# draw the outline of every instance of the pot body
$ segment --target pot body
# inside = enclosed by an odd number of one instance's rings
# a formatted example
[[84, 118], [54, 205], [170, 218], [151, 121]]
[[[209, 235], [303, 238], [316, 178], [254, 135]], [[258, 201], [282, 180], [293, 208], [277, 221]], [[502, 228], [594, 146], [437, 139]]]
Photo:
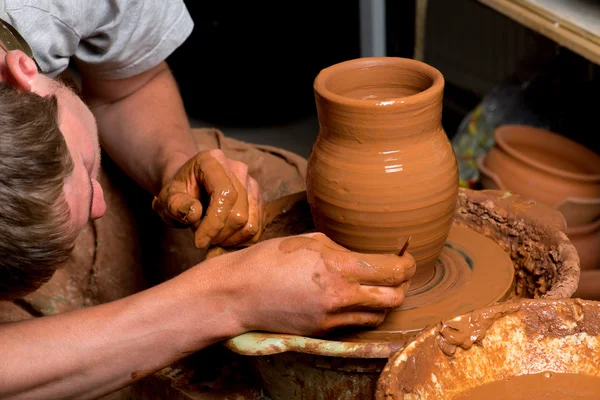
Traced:
[[[600, 156], [576, 142], [551, 132], [533, 127], [514, 125], [504, 125], [496, 129], [495, 134], [496, 145], [485, 156], [484, 167], [491, 171], [506, 189], [555, 207], [569, 199], [600, 199]], [[580, 216], [581, 221], [590, 222], [597, 214], [600, 203], [596, 203], [593, 210], [587, 207], [585, 214], [590, 214], [590, 220], [586, 220], [585, 216]]]
[[442, 74], [433, 67], [414, 60], [391, 57], [352, 59], [322, 70], [315, 80], [314, 89], [320, 128], [318, 136], [308, 161], [307, 184], [307, 195], [316, 227], [339, 244], [354, 251], [374, 253], [397, 253], [407, 238], [411, 237], [409, 252], [416, 260], [418, 268], [412, 283], [427, 279], [448, 235], [457, 200], [458, 188], [458, 171], [456, 158], [449, 140], [441, 125], [441, 117], [444, 82]]
[[[580, 266], [581, 270], [600, 269], [600, 219], [590, 224], [569, 228], [565, 232], [570, 240], [577, 250], [580, 260]], [[598, 287], [598, 291], [600, 294], [600, 287]]]

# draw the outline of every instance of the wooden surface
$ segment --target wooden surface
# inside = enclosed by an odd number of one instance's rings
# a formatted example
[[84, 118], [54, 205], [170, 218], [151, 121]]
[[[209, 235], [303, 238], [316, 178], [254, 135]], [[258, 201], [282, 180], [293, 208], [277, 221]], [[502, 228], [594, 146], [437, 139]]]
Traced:
[[585, 38], [600, 45], [600, 2], [596, 0], [511, 0], [550, 20], [557, 22], [562, 26]]
[[[595, 25], [593, 19], [588, 17], [600, 12], [600, 2], [595, 1], [573, 0], [559, 2], [548, 0], [478, 0], [482, 3], [503, 14], [521, 24], [551, 39], [563, 46], [593, 62], [600, 65], [600, 38], [594, 34], [600, 31], [600, 18]], [[585, 15], [587, 18], [577, 18], [578, 15]]]

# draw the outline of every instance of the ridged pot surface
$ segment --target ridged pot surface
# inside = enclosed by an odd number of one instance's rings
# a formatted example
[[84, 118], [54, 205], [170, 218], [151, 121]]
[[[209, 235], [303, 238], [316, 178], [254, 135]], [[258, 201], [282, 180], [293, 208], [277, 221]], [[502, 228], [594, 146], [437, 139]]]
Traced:
[[307, 194], [316, 227], [339, 244], [356, 251], [375, 253], [397, 253], [407, 238], [411, 237], [409, 252], [417, 260], [417, 271], [412, 283], [427, 279], [449, 233], [458, 193], [458, 171], [456, 158], [449, 140], [441, 124], [442, 101], [444, 85], [443, 75], [433, 67], [415, 60], [390, 57], [355, 59], [331, 66], [321, 71], [315, 80], [314, 87], [320, 130], [308, 161]]

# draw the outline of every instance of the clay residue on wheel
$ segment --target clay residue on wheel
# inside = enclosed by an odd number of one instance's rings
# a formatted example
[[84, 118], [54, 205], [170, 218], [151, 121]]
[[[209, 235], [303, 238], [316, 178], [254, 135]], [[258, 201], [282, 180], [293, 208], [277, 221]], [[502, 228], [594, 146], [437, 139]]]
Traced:
[[568, 298], [576, 291], [579, 278], [579, 258], [575, 249], [565, 234], [566, 224], [564, 217], [557, 211], [549, 207], [518, 195], [495, 190], [476, 191], [467, 189], [461, 189], [459, 195], [454, 221], [477, 231], [494, 240], [511, 256], [515, 269], [515, 287], [514, 298]]
[[600, 377], [597, 362], [600, 352], [598, 345], [600, 332], [600, 302], [587, 301], [579, 299], [520, 299], [478, 310], [440, 323], [424, 331], [402, 350], [392, 355], [379, 378], [376, 394], [376, 400], [441, 399], [451, 398], [485, 384], [524, 374], [538, 374], [546, 371], [595, 377]]

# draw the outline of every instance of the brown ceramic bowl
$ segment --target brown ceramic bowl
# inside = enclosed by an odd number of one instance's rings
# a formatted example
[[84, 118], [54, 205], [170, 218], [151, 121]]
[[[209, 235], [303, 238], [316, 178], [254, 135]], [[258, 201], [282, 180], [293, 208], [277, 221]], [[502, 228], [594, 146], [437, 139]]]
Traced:
[[565, 216], [569, 226], [577, 226], [591, 223], [600, 216], [600, 156], [576, 142], [550, 131], [522, 125], [504, 125], [497, 128], [495, 134], [496, 145], [478, 162], [482, 177], [482, 185], [487, 189], [504, 189], [539, 201], [559, 209]]
[[573, 295], [573, 297], [585, 299], [590, 300], [600, 301], [600, 270], [589, 270], [585, 271], [581, 271], [581, 278], [577, 289]]
[[[520, 300], [483, 309], [442, 322], [418, 335], [413, 342], [391, 357], [378, 380], [376, 400], [425, 399], [453, 399], [483, 385], [527, 374], [543, 374], [537, 376], [546, 378], [567, 373], [587, 376], [588, 382], [600, 389], [600, 369], [597, 364], [600, 357], [600, 302], [571, 299], [556, 300], [539, 299], [535, 300]], [[560, 387], [563, 392], [581, 394], [582, 387]], [[598, 392], [590, 397], [580, 397], [587, 399], [597, 398]], [[542, 398], [534, 396], [522, 398]], [[531, 395], [540, 395], [534, 391]]]
[[[600, 218], [593, 223], [580, 226], [568, 227], [565, 232], [566, 234], [577, 251], [580, 259], [580, 269], [585, 270], [600, 269]], [[600, 287], [598, 289], [600, 292]]]

